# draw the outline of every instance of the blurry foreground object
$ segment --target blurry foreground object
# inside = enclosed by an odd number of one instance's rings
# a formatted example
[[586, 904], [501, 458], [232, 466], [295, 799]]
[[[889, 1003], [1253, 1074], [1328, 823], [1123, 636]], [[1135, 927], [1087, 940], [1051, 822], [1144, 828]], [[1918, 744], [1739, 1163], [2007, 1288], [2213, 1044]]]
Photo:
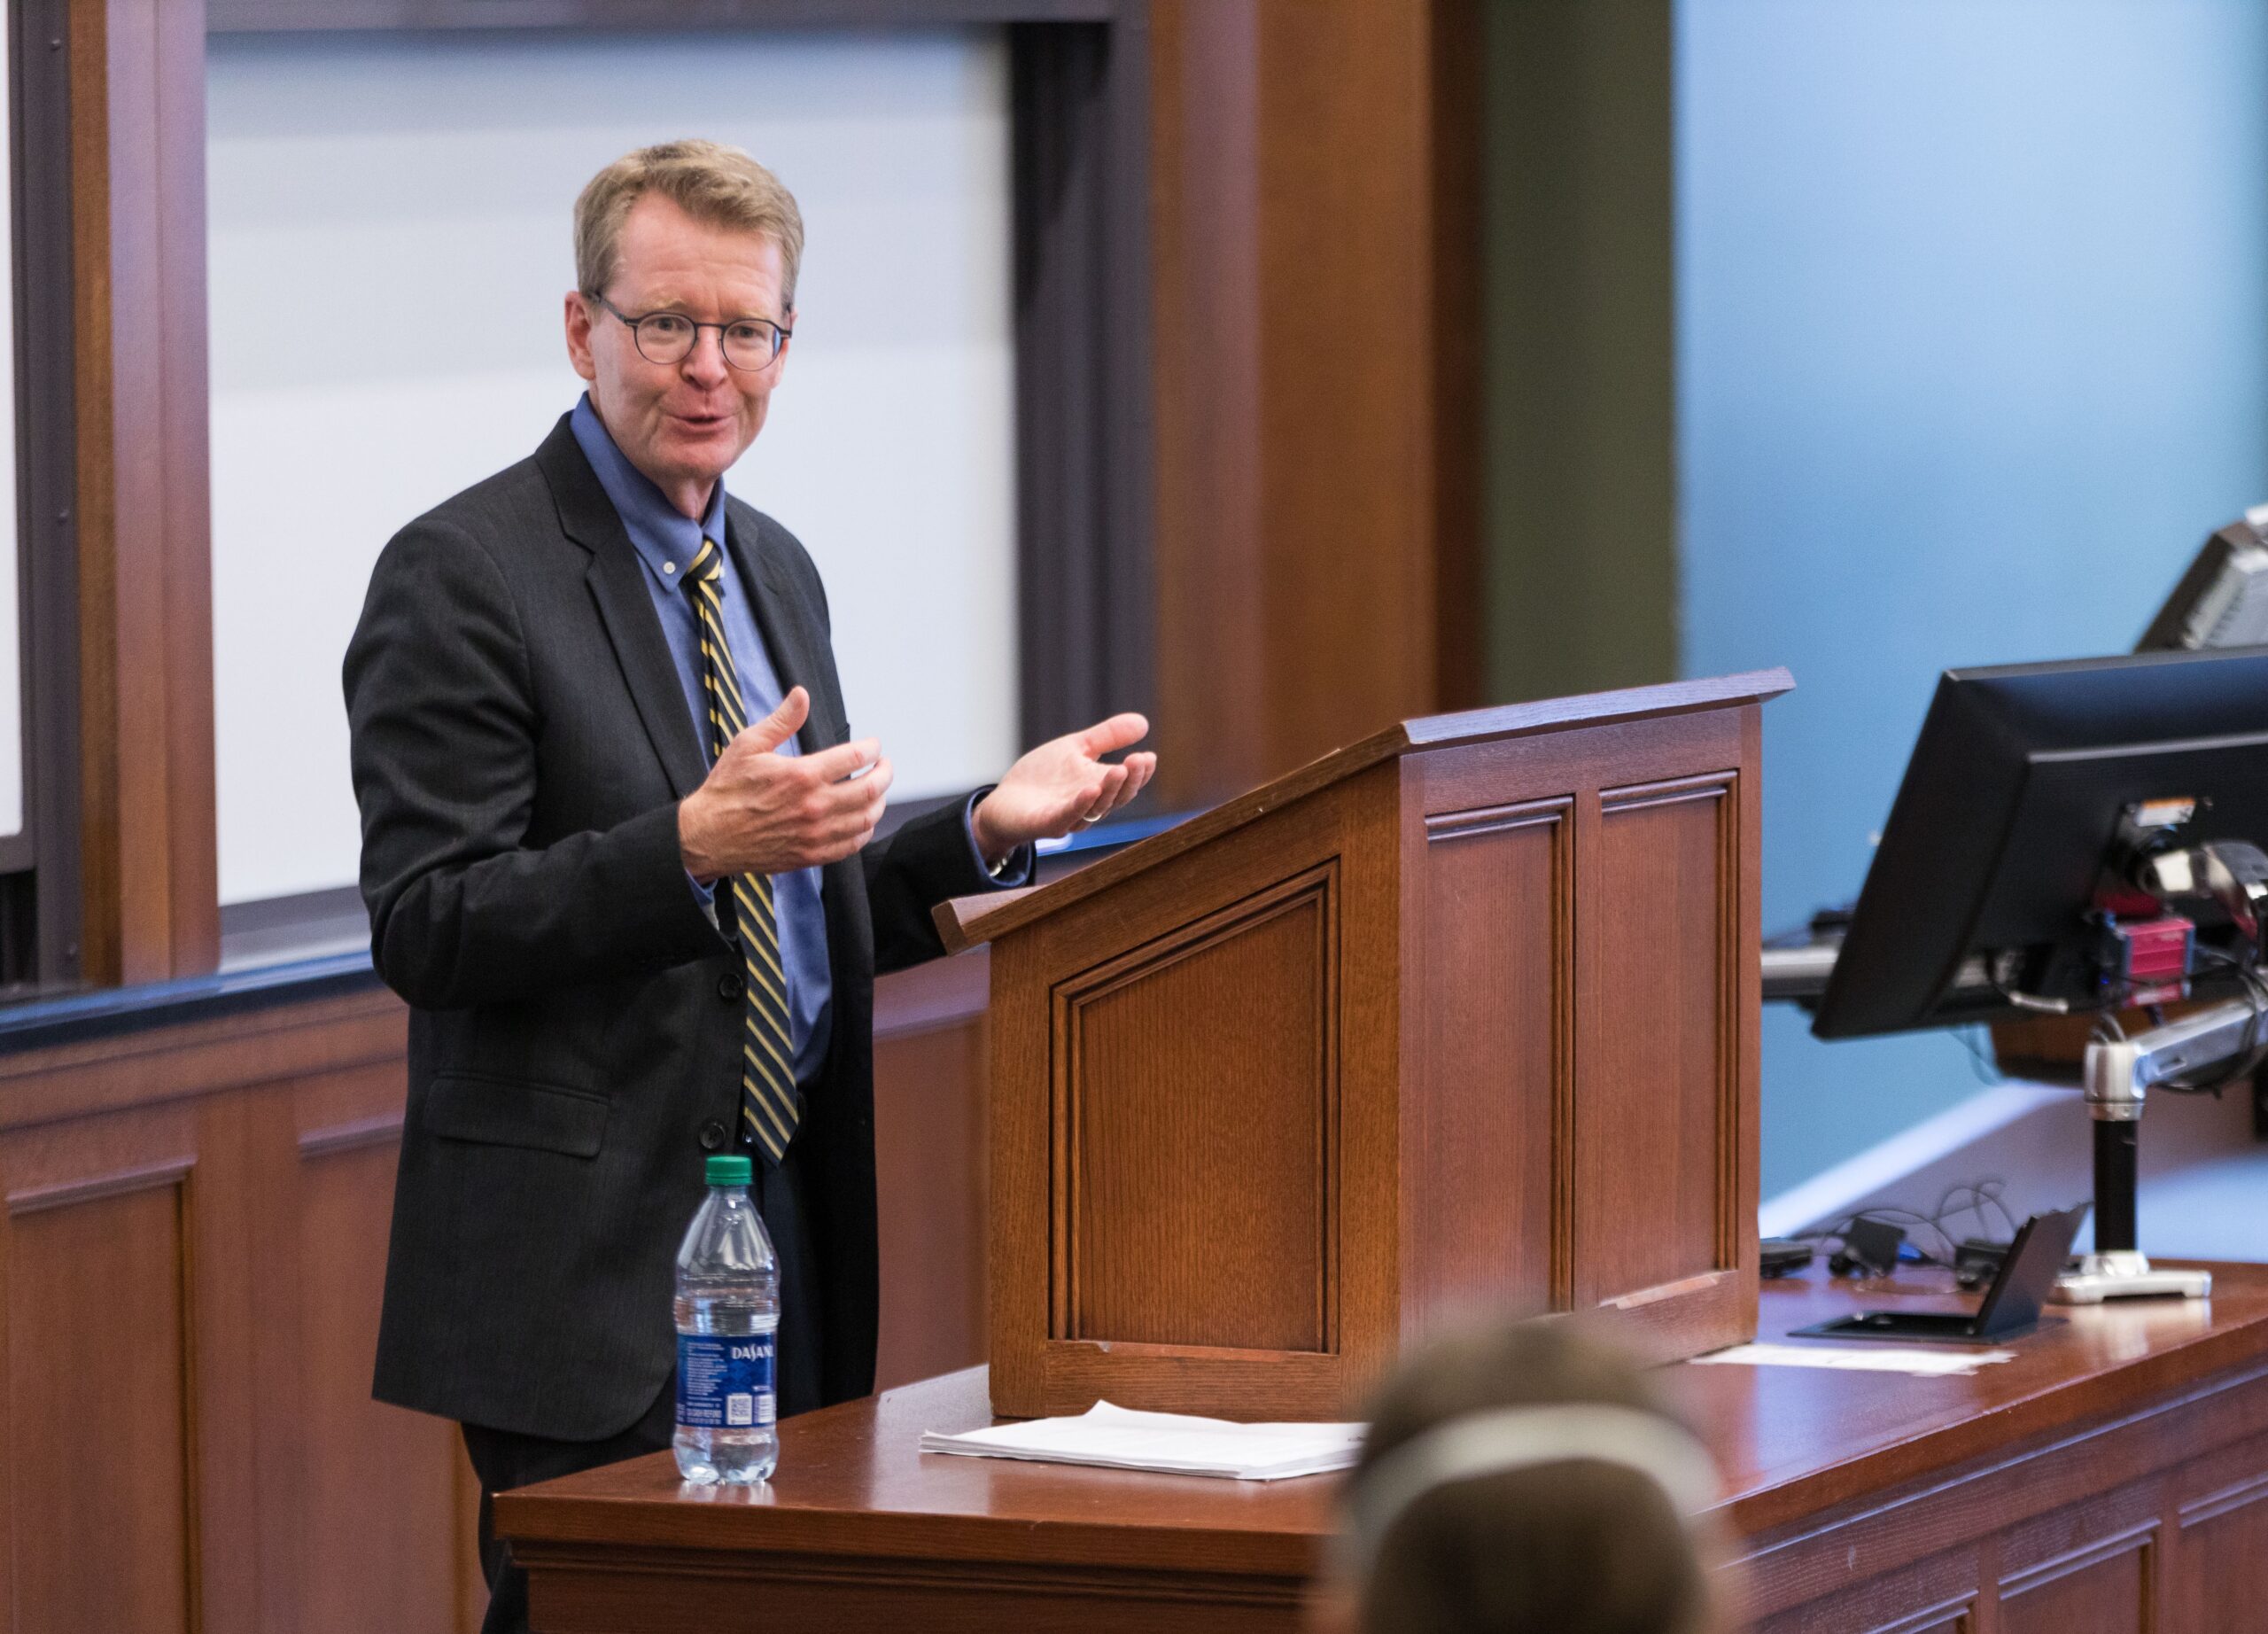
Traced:
[[1664, 1406], [1638, 1366], [1600, 1336], [1565, 1321], [1495, 1323], [1445, 1337], [1418, 1351], [1386, 1385], [1345, 1499], [1344, 1530], [1317, 1625], [1362, 1634], [1711, 1634], [1721, 1627], [1697, 1519], [1717, 1496], [1717, 1474], [1704, 1447]]

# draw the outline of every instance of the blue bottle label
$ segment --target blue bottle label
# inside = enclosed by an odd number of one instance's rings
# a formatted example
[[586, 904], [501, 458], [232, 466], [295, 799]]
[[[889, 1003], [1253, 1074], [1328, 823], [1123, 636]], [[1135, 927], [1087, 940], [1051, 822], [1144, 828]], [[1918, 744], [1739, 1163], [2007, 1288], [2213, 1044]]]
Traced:
[[774, 1388], [775, 1335], [772, 1333], [741, 1335], [679, 1334], [676, 1421], [680, 1427], [717, 1428], [771, 1427], [777, 1417]]

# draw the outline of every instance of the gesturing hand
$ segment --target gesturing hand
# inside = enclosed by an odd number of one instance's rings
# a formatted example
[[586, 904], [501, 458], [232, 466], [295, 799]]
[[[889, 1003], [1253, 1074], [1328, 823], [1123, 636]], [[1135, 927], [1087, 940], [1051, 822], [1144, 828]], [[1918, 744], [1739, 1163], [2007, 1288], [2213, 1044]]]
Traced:
[[1094, 821], [1134, 798], [1156, 770], [1156, 755], [1149, 751], [1128, 754], [1122, 763], [1107, 764], [1100, 758], [1141, 740], [1149, 727], [1142, 714], [1127, 712], [1038, 746], [1020, 758], [975, 809], [973, 819], [977, 844], [988, 865], [997, 868], [1017, 846], [1037, 839], [1063, 836], [1084, 821]]
[[725, 747], [703, 784], [679, 805], [680, 846], [687, 872], [705, 884], [728, 874], [781, 874], [853, 855], [869, 840], [881, 816], [893, 774], [876, 741], [868, 738], [811, 755], [785, 757], [774, 751], [804, 725], [809, 711], [809, 694], [798, 685], [769, 716], [744, 728]]

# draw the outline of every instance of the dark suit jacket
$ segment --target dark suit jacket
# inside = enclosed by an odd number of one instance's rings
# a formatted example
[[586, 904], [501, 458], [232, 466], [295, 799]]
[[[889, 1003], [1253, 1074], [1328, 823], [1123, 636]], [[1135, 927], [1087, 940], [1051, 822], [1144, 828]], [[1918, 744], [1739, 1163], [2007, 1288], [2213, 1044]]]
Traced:
[[[696, 732], [628, 536], [563, 418], [534, 455], [456, 496], [402, 529], [382, 554], [344, 667], [375, 964], [410, 1006], [408, 1091], [375, 1380], [379, 1399], [501, 1429], [576, 1440], [621, 1431], [650, 1406], [675, 1365], [671, 1306], [674, 1251], [703, 1193], [703, 1131], [738, 1127], [739, 958], [691, 891], [680, 862], [675, 807], [705, 774]], [[826, 1345], [822, 1394], [832, 1402], [872, 1388], [877, 1295], [871, 1077], [872, 976], [941, 952], [928, 911], [938, 899], [990, 888], [951, 805], [822, 873], [833, 988], [833, 1046], [802, 1124]], [[726, 540], [783, 686], [803, 683], [812, 701], [800, 745], [812, 752], [849, 738], [819, 578], [802, 547], [770, 517], [731, 502]]]

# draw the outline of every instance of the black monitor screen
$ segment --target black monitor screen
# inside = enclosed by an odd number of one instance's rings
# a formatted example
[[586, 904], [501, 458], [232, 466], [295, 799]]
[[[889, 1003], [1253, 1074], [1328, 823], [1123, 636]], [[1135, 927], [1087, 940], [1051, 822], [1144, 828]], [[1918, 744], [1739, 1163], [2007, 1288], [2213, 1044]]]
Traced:
[[2088, 914], [2125, 813], [2150, 801], [2195, 802], [2182, 844], [2237, 838], [2268, 847], [2268, 647], [2218, 651], [2158, 652], [2081, 661], [1949, 671], [1941, 678], [1814, 1022], [1818, 1037], [1842, 1038], [1988, 1021], [2013, 1013], [2008, 989], [2093, 1008], [2106, 999]]
[[2262, 505], [2210, 534], [2169, 598], [2151, 621], [2138, 645], [2138, 650], [2208, 650], [2268, 643], [2268, 505]]

